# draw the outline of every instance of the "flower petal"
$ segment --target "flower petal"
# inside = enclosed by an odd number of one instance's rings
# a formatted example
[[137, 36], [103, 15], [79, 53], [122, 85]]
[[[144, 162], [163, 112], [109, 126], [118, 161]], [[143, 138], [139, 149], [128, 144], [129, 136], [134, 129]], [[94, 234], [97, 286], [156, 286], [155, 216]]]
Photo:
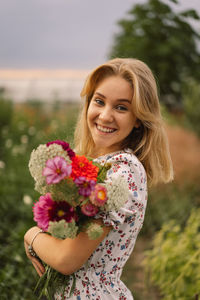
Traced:
[[49, 168], [50, 167], [45, 167], [42, 173], [43, 176], [48, 176], [52, 174], [53, 173], [54, 173], [53, 169]]
[[55, 157], [53, 158], [55, 159], [53, 159], [55, 167], [60, 169], [62, 166], [63, 162], [66, 162], [64, 158], [57, 156]]
[[56, 167], [54, 161], [54, 159], [48, 159], [46, 163], [46, 167], [51, 168], [53, 171]]
[[46, 177], [46, 179], [47, 184], [59, 183], [58, 182], [60, 181], [57, 182], [55, 181], [57, 177], [56, 174], [53, 174]]

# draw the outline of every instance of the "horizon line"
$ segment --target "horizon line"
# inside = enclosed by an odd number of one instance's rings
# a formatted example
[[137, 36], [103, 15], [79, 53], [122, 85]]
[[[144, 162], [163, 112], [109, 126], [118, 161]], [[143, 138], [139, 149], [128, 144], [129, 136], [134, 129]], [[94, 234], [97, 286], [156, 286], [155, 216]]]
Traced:
[[33, 68], [27, 69], [21, 68], [23, 69], [7, 68], [0, 68], [0, 79], [6, 80], [9, 79], [40, 79], [44, 78], [51, 79], [80, 79], [86, 78], [90, 71], [89, 69], [62, 69], [58, 68], [54, 69], [37, 68], [39, 69]]

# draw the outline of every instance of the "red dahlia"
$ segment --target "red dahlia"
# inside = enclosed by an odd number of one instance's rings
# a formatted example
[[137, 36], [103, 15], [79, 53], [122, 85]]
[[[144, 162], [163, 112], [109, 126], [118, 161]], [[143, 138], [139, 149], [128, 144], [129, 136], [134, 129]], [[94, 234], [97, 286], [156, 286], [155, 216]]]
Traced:
[[84, 177], [88, 180], [92, 180], [97, 181], [97, 177], [99, 169], [97, 166], [93, 165], [91, 161], [89, 161], [85, 156], [81, 156], [77, 155], [72, 158], [72, 171], [71, 176], [73, 179], [74, 180], [78, 177]]

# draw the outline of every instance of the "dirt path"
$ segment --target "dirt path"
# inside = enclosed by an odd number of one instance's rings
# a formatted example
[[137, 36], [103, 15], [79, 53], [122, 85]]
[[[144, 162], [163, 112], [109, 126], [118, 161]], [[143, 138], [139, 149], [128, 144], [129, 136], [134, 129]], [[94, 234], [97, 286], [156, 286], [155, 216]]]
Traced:
[[179, 182], [184, 179], [184, 181], [189, 180], [194, 180], [200, 177], [200, 140], [195, 134], [180, 127], [175, 127], [167, 126], [167, 134], [169, 139], [170, 149], [171, 154], [175, 172], [175, 179]]

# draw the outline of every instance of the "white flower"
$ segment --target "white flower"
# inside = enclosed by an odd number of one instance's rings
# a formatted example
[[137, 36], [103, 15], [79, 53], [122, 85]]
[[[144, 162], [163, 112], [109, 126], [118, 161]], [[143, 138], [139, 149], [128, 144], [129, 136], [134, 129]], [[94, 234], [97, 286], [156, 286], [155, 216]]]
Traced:
[[15, 156], [20, 154], [24, 154], [26, 150], [26, 147], [23, 145], [15, 145], [12, 149], [12, 154]]
[[33, 201], [32, 202], [32, 198], [28, 195], [24, 195], [23, 200], [24, 204], [29, 205], [31, 205]]
[[32, 127], [29, 127], [28, 131], [29, 135], [33, 136], [33, 134], [34, 136], [36, 132], [36, 128], [34, 126], [30, 126]]
[[11, 148], [13, 144], [13, 143], [11, 139], [7, 139], [5, 143], [5, 147], [7, 148]]
[[5, 162], [1, 161], [0, 162], [0, 169], [4, 169], [5, 167]]
[[72, 239], [76, 237], [78, 228], [76, 225], [75, 221], [68, 223], [64, 220], [62, 220], [55, 222], [49, 221], [48, 233], [49, 231], [52, 235], [53, 236], [60, 239], [71, 238], [73, 238]]
[[28, 142], [28, 136], [26, 135], [22, 135], [21, 138], [21, 143], [23, 144], [27, 144]]
[[126, 203], [128, 199], [129, 193], [128, 183], [126, 181], [123, 176], [120, 176], [116, 177], [112, 177], [111, 180], [112, 181], [106, 182], [107, 195], [108, 199], [104, 207], [106, 211], [116, 210], [116, 211]]
[[39, 192], [43, 191], [43, 187], [45, 184], [45, 178], [42, 174], [42, 172], [45, 166], [48, 159], [51, 159], [57, 156], [63, 157], [66, 161], [67, 163], [71, 163], [71, 161], [66, 151], [64, 150], [63, 150], [62, 146], [54, 143], [48, 146], [46, 146], [46, 144], [39, 145], [37, 149], [32, 151], [29, 163], [29, 168], [31, 175], [34, 179], [36, 182], [35, 189]]
[[14, 260], [17, 262], [23, 262], [23, 260], [21, 256], [17, 254], [14, 256]]
[[90, 240], [94, 240], [98, 238], [103, 234], [103, 230], [101, 226], [99, 224], [95, 223], [90, 223], [88, 226], [87, 231], [86, 229], [86, 233], [87, 233]]

